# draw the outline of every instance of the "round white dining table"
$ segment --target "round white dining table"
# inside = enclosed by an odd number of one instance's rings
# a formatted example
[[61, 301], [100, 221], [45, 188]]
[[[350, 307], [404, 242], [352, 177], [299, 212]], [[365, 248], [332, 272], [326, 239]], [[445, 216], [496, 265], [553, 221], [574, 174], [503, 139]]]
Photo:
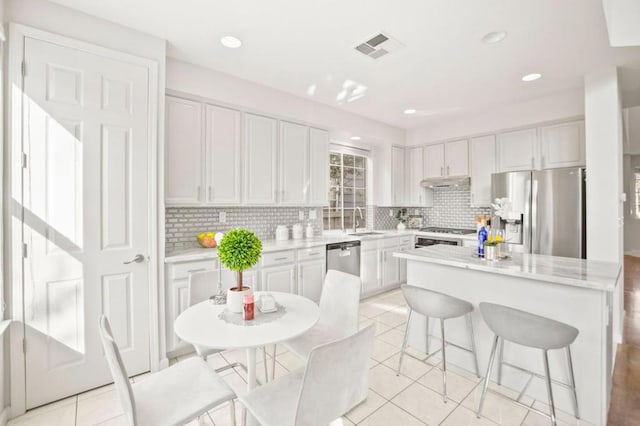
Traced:
[[[316, 324], [319, 318], [319, 306], [308, 298], [288, 293], [278, 292], [255, 292], [255, 319], [251, 321], [241, 321], [241, 314], [230, 314], [226, 309], [226, 305], [216, 305], [207, 300], [189, 307], [179, 315], [175, 321], [174, 328], [176, 335], [186, 342], [216, 349], [246, 349], [247, 355], [248, 385], [249, 391], [256, 387], [256, 348], [289, 340], [303, 334]], [[273, 296], [278, 306], [278, 312], [270, 313], [261, 313], [257, 307], [260, 295], [267, 293]]]

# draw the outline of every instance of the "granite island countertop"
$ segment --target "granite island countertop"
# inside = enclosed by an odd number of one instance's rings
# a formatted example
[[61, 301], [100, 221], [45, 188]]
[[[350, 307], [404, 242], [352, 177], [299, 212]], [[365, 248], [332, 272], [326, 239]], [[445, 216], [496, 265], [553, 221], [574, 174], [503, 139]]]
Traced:
[[432, 246], [393, 253], [394, 257], [413, 261], [436, 264], [485, 272], [531, 279], [553, 283], [602, 291], [610, 292], [614, 290], [617, 284], [621, 270], [621, 265], [617, 263], [543, 255], [510, 253], [508, 259], [497, 261], [489, 261], [479, 258], [475, 254], [475, 248], [445, 245]]

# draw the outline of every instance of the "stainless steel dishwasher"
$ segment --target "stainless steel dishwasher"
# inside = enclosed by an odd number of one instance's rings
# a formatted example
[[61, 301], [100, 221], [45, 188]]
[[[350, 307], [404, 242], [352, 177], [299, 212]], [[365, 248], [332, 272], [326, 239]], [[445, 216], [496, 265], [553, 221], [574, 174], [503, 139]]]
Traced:
[[361, 245], [360, 241], [351, 241], [345, 242], [327, 244], [326, 249], [326, 266], [327, 270], [336, 270], [358, 276], [360, 276], [360, 255]]

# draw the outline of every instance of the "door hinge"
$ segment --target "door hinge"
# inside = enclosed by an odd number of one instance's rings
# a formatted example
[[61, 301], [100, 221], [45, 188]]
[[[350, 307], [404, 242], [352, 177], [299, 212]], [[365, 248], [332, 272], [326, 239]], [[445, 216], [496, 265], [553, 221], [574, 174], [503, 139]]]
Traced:
[[24, 151], [22, 154], [22, 168], [27, 168], [27, 155]]
[[25, 77], [26, 75], [26, 62], [23, 60], [21, 63], [21, 73], [22, 77]]
[[22, 252], [23, 258], [27, 258], [28, 252], [28, 248], [27, 243], [23, 243]]
[[26, 353], [27, 351], [27, 347], [26, 340], [27, 339], [23, 338], [22, 343], [23, 353]]

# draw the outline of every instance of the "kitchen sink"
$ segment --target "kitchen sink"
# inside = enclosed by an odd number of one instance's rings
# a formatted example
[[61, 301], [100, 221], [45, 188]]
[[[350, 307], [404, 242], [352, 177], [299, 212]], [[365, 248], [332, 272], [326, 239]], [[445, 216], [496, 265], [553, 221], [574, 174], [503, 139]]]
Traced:
[[347, 235], [356, 236], [365, 236], [378, 235], [382, 235], [385, 233], [381, 232], [376, 232], [370, 231], [372, 232], [360, 232], [350, 233]]

